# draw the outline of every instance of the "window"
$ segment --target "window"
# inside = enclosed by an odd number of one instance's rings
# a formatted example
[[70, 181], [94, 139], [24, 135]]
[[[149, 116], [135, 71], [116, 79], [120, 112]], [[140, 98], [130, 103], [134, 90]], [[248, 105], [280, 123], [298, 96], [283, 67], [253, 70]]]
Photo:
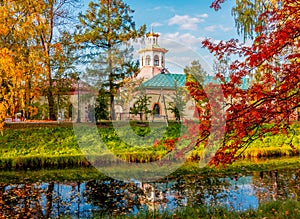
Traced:
[[154, 58], [154, 66], [159, 66], [159, 59], [158, 55], [155, 55]]
[[159, 117], [160, 115], [160, 107], [158, 103], [155, 103], [153, 108], [153, 112], [155, 117]]
[[150, 65], [150, 56], [148, 54], [146, 57], [146, 65]]
[[68, 116], [71, 121], [72, 117], [73, 106], [71, 103], [68, 108]]

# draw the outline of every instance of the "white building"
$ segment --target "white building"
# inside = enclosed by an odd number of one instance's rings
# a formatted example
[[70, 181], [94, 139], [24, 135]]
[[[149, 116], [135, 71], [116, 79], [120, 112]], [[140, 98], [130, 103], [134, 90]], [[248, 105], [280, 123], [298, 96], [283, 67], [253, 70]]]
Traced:
[[[153, 111], [152, 115], [148, 115], [148, 120], [161, 119], [167, 119], [175, 120], [175, 116], [169, 108], [177, 89], [185, 86], [186, 77], [184, 73], [178, 74], [171, 73], [166, 69], [165, 62], [165, 56], [168, 50], [159, 46], [159, 34], [153, 32], [146, 34], [146, 46], [138, 51], [140, 58], [140, 71], [133, 80], [141, 80], [143, 81], [140, 87], [147, 96], [150, 97], [149, 109]], [[142, 95], [140, 91], [137, 90], [132, 93], [132, 99], [129, 105], [117, 106], [117, 119], [139, 119], [140, 117], [129, 113], [130, 111], [130, 107], [133, 107], [140, 96]], [[186, 95], [182, 97], [186, 104], [183, 114], [185, 118], [193, 118], [195, 107], [194, 101]]]

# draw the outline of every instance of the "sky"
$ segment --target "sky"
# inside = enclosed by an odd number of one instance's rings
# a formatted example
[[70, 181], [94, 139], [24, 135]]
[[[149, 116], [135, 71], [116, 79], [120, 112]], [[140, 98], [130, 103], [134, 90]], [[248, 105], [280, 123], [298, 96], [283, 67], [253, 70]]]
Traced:
[[[166, 66], [169, 71], [176, 73], [183, 73], [184, 67], [190, 64], [194, 60], [199, 60], [205, 70], [211, 75], [214, 57], [209, 53], [207, 49], [202, 48], [201, 40], [208, 38], [215, 42], [222, 40], [228, 40], [232, 38], [241, 38], [237, 35], [233, 17], [231, 15], [231, 9], [235, 2], [234, 0], [228, 0], [223, 3], [221, 10], [217, 11], [209, 7], [213, 0], [123, 0], [135, 11], [132, 15], [137, 27], [146, 23], [148, 33], [153, 27], [153, 31], [160, 34], [159, 41], [159, 45], [169, 50], [166, 56]], [[138, 52], [139, 47], [136, 47]], [[136, 59], [138, 54], [136, 53]]]

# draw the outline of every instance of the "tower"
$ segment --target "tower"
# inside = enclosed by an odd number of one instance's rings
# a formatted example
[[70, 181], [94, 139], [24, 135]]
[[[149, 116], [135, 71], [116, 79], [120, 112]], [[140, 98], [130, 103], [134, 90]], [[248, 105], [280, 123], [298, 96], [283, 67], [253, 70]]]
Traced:
[[141, 68], [139, 73], [136, 78], [142, 78], [145, 80], [147, 80], [153, 77], [161, 72], [165, 67], [165, 54], [169, 51], [159, 46], [158, 43], [159, 34], [152, 31], [152, 32], [146, 34], [146, 46], [140, 50], [139, 49], [140, 60], [140, 64]]

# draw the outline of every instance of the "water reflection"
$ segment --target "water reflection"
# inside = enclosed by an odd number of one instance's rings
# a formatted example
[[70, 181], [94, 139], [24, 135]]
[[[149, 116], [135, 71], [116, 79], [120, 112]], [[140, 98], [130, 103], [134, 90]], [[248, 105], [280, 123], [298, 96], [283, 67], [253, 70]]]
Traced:
[[140, 201], [144, 196], [143, 191], [137, 187], [134, 183], [127, 183], [111, 179], [109, 180], [96, 180], [85, 182], [85, 190], [83, 194], [86, 199], [87, 203], [91, 203], [93, 206], [97, 206], [102, 214], [117, 215], [129, 213], [135, 210], [140, 209], [141, 205]]
[[166, 179], [155, 182], [143, 182], [132, 180], [132, 182], [125, 182], [109, 179], [69, 182], [54, 182], [56, 181], [16, 184], [4, 183], [0, 184], [0, 207], [1, 217], [14, 218], [45, 218], [63, 216], [70, 216], [73, 218], [86, 218], [93, 217], [94, 214], [101, 215], [109, 215], [136, 214], [140, 209], [157, 210], [167, 209], [171, 211], [180, 207], [187, 206], [205, 205], [209, 207], [214, 206], [224, 206], [228, 208], [240, 211], [251, 208], [256, 208], [263, 202], [274, 200], [282, 200], [290, 198], [297, 198], [300, 194], [300, 170], [276, 171], [256, 172], [250, 175], [234, 174], [229, 176], [209, 177], [201, 175], [193, 175], [183, 176], [177, 179]]
[[300, 169], [284, 171], [277, 171], [277, 170], [265, 172], [257, 172], [253, 173], [253, 184], [255, 188], [257, 198], [259, 203], [262, 203], [268, 201], [275, 200], [284, 200], [290, 198], [295, 198], [299, 197], [300, 193]]

